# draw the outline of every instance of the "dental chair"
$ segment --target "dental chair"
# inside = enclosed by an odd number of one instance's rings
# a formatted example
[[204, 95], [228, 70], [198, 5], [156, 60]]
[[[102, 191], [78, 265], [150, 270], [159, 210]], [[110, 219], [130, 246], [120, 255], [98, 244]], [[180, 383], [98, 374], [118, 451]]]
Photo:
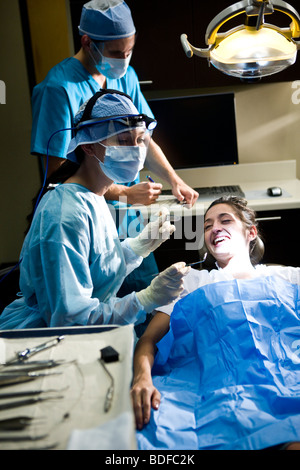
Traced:
[[16, 296], [19, 290], [19, 278], [20, 274], [19, 267], [9, 266], [0, 270], [0, 314], [9, 303], [16, 299]]

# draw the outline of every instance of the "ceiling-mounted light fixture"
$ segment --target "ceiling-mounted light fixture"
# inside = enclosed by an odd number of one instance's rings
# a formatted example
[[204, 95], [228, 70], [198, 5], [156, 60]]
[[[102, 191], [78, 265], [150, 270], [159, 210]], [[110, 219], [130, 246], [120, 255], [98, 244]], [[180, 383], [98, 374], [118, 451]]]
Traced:
[[[188, 42], [186, 33], [181, 35], [181, 41], [185, 52], [188, 57], [195, 55], [206, 58], [219, 70], [228, 75], [240, 78], [249, 81], [254, 81], [263, 77], [277, 73], [294, 64], [300, 44], [294, 39], [300, 37], [300, 16], [292, 6], [281, 0], [243, 0], [225, 9], [214, 18], [207, 27], [205, 39], [208, 49], [200, 49], [193, 46]], [[271, 15], [276, 10], [289, 16], [292, 21], [289, 27], [283, 28], [263, 22], [265, 15]], [[246, 13], [246, 23], [236, 27], [226, 32], [219, 33], [219, 29], [228, 21], [234, 17]]]

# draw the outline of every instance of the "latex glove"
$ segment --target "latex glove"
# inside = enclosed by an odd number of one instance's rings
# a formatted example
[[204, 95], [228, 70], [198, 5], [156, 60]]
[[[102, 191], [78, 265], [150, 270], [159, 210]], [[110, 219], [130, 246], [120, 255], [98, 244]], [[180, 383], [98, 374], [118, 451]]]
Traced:
[[158, 307], [169, 304], [177, 298], [183, 290], [183, 279], [190, 269], [183, 261], [172, 265], [155, 277], [147, 288], [136, 293], [138, 299], [143, 306], [145, 311], [149, 313]]
[[171, 235], [175, 230], [175, 226], [171, 224], [169, 220], [168, 221], [169, 213], [168, 209], [163, 207], [155, 216], [155, 221], [149, 222], [138, 236], [134, 238], [129, 238], [128, 241], [133, 251], [139, 256], [146, 257], [157, 248], [165, 241], [169, 239]]

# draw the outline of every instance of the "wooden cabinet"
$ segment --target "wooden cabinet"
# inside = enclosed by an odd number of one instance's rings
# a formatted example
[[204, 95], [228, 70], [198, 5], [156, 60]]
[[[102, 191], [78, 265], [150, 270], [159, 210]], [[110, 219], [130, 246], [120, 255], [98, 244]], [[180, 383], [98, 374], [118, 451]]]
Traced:
[[260, 229], [265, 246], [265, 253], [262, 262], [263, 263], [281, 264], [289, 266], [300, 267], [299, 235], [298, 231], [300, 216], [300, 209], [291, 209], [287, 210], [265, 211], [259, 211], [257, 214]]

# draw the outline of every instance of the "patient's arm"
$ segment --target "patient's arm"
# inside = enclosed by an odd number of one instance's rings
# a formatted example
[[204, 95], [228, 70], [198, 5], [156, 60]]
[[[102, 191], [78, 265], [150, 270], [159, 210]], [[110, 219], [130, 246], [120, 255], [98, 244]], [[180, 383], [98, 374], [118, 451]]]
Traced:
[[134, 356], [134, 372], [133, 383], [131, 393], [137, 428], [140, 429], [150, 420], [151, 407], [158, 409], [160, 402], [160, 393], [153, 385], [151, 371], [153, 364], [156, 351], [156, 344], [167, 332], [169, 328], [169, 324], [170, 316], [159, 311], [150, 322], [145, 332], [137, 343]]

